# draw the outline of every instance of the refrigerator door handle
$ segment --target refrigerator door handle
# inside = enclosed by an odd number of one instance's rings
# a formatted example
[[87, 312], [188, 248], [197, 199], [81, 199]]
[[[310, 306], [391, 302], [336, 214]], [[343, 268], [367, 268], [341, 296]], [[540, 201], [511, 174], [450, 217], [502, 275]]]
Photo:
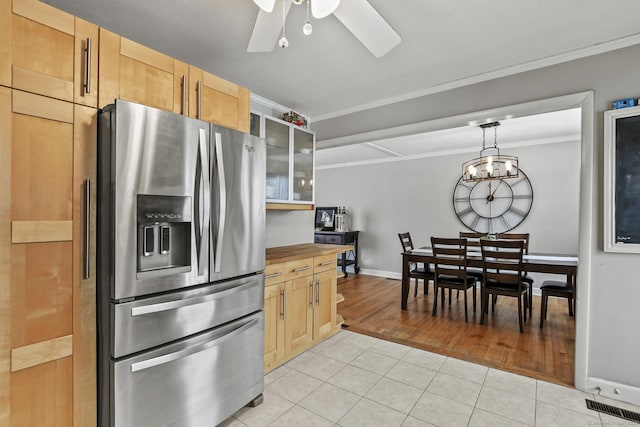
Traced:
[[131, 364], [131, 372], [137, 372], [187, 357], [194, 354], [199, 353], [231, 339], [259, 323], [258, 319], [254, 319], [249, 322], [234, 330], [222, 336], [195, 347], [171, 353], [143, 361]]
[[256, 280], [250, 280], [234, 287], [217, 293], [192, 298], [177, 300], [142, 306], [131, 308], [131, 317], [133, 317], [177, 309], [185, 307], [210, 302], [222, 298], [228, 297], [243, 291], [256, 285]]
[[224, 233], [226, 221], [226, 206], [227, 202], [224, 163], [222, 148], [222, 135], [216, 131], [215, 136], [215, 146], [217, 163], [217, 167], [219, 187], [219, 206], [220, 208], [215, 251], [214, 266], [214, 272], [220, 272], [221, 262], [221, 256], [224, 237]]
[[[210, 200], [210, 185], [208, 173], [209, 169], [207, 150], [207, 137], [205, 128], [199, 128], [198, 155], [196, 170], [196, 182], [195, 189], [196, 193], [194, 196], [195, 203], [194, 210], [195, 212], [194, 217], [196, 221], [195, 225], [196, 233], [197, 269], [198, 276], [205, 275], [205, 267], [207, 262], [206, 255], [207, 245], [203, 241], [209, 234]], [[200, 187], [200, 181], [202, 181], [202, 187]], [[202, 198], [202, 209], [200, 206]]]

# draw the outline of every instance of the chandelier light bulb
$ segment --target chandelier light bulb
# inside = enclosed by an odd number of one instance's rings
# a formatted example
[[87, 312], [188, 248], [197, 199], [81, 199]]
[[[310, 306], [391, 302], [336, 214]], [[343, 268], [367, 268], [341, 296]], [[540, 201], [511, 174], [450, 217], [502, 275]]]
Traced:
[[507, 172], [507, 173], [509, 176], [512, 170], [512, 162], [509, 160], [508, 159], [505, 163], [505, 168]]
[[474, 165], [469, 165], [468, 170], [469, 175], [474, 176], [476, 176], [477, 172], [477, 170]]
[[303, 33], [308, 36], [309, 35], [311, 34], [313, 29], [311, 24], [310, 21], [307, 20], [303, 26]]
[[298, 5], [302, 4], [303, 0], [292, 0], [292, 3], [296, 5]]
[[284, 49], [288, 47], [289, 45], [289, 43], [286, 37], [283, 36], [279, 41], [279, 46]]

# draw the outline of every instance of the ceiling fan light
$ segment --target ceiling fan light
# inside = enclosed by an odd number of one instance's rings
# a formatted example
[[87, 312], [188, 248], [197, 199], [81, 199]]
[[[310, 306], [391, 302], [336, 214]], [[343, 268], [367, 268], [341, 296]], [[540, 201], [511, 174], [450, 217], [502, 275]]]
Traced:
[[340, 3], [340, 0], [312, 0], [311, 3], [311, 7], [312, 15], [317, 19], [323, 18], [329, 15], [335, 11], [338, 7]]
[[274, 10], [275, 0], [254, 0], [254, 3], [260, 7], [263, 10], [268, 13], [270, 13]]
[[313, 29], [311, 24], [310, 21], [306, 21], [304, 25], [303, 26], [303, 33], [308, 36], [309, 35], [311, 34]]

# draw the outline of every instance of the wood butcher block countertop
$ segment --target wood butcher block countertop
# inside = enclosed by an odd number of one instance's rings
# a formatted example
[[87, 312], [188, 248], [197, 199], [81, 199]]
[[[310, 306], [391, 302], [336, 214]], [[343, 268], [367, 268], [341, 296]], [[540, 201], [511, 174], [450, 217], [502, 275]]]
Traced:
[[301, 259], [318, 256], [343, 253], [344, 252], [355, 248], [351, 245], [340, 245], [326, 244], [306, 243], [304, 244], [300, 244], [268, 248], [266, 250], [266, 265], [276, 264], [278, 263]]

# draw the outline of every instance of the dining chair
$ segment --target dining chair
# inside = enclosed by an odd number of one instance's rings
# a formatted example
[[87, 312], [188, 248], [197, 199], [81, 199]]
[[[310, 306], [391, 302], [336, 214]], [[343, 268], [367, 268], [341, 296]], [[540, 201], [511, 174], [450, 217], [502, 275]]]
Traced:
[[[465, 316], [465, 322], [468, 322], [467, 295], [467, 289], [473, 288], [473, 311], [476, 312], [476, 277], [469, 274], [467, 270], [467, 241], [463, 238], [443, 238], [431, 237], [431, 242], [434, 259], [435, 272], [434, 287], [434, 301], [432, 311], [432, 316], [435, 316], [438, 302], [438, 290], [442, 289], [441, 303], [444, 308], [445, 300], [444, 289], [455, 289], [463, 292], [464, 296]], [[449, 304], [451, 304], [451, 298], [449, 298]]]
[[523, 264], [524, 244], [523, 240], [489, 240], [481, 239], [480, 243], [483, 263], [483, 283], [481, 291], [482, 307], [480, 324], [484, 324], [484, 317], [488, 312], [489, 295], [514, 297], [518, 299], [518, 316], [520, 332], [524, 333], [524, 322], [527, 318], [526, 311], [528, 304], [528, 287], [523, 281]]
[[[409, 271], [409, 279], [414, 278], [415, 282], [414, 297], [417, 297], [419, 279], [422, 279], [424, 283], [424, 295], [428, 294], [428, 286], [429, 280], [434, 280], [434, 274], [428, 264], [419, 263], [415, 264], [411, 263]], [[413, 243], [409, 232], [404, 233], [399, 233], [398, 236], [403, 248], [403, 253], [414, 249]]]
[[542, 292], [542, 298], [540, 320], [540, 328], [543, 329], [543, 323], [546, 319], [548, 300], [548, 296], [567, 298], [569, 315], [573, 317], [574, 313], [574, 280], [572, 276], [567, 276], [567, 280], [565, 282], [552, 280], [544, 281], [540, 288]]
[[[499, 239], [516, 240], [524, 240], [524, 253], [525, 255], [529, 253], [530, 235], [529, 233], [510, 233], [499, 233], [495, 236]], [[534, 279], [525, 272], [523, 274], [523, 281], [527, 284], [529, 293], [529, 316], [532, 317], [533, 301], [533, 287]]]
[[[480, 239], [486, 235], [485, 233], [471, 232], [459, 232], [459, 237], [467, 239], [467, 246], [469, 251], [475, 251], [480, 252]], [[468, 274], [473, 276], [477, 278], [478, 282], [482, 282], [483, 275], [482, 272], [482, 268], [474, 267], [468, 267]]]

